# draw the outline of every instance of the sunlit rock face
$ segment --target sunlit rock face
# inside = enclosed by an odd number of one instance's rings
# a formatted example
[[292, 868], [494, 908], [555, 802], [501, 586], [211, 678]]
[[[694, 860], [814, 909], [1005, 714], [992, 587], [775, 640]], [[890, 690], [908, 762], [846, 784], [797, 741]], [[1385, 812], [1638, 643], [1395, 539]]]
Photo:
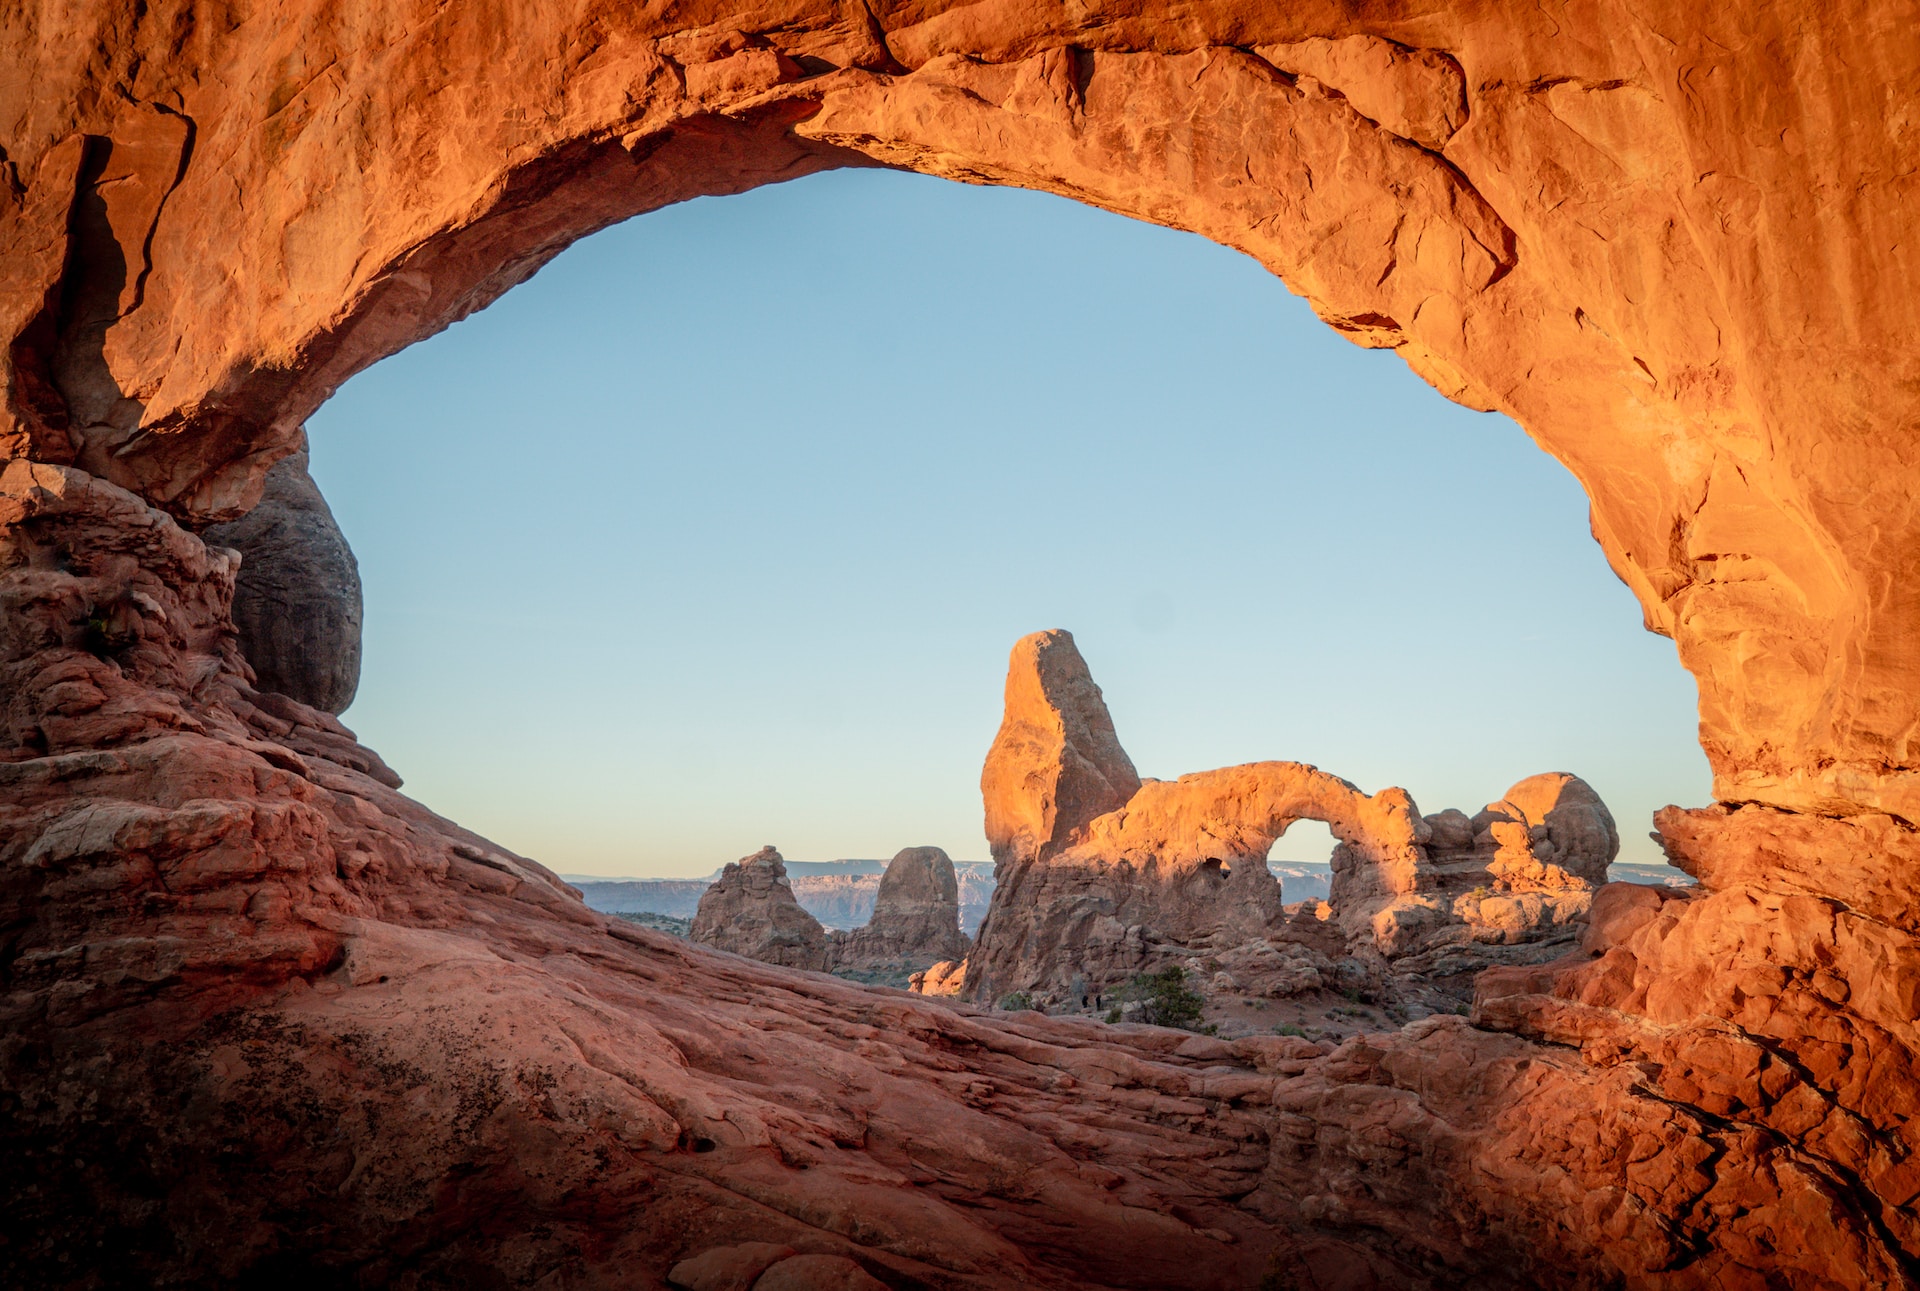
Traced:
[[[1454, 810], [1423, 818], [1407, 791], [1393, 786], [1372, 794], [1306, 763], [1270, 761], [1145, 782], [1119, 801], [1112, 767], [1133, 774], [1099, 690], [1068, 633], [1055, 630], [1024, 637], [1011, 651], [1002, 725], [981, 774], [988, 835], [997, 850], [995, 895], [968, 963], [967, 994], [984, 1002], [1017, 993], [1048, 1003], [1085, 1007], [1088, 995], [1171, 965], [1234, 992], [1283, 997], [1323, 988], [1399, 985], [1411, 1003], [1452, 1007], [1427, 978], [1448, 978], [1461, 1000], [1470, 989], [1461, 976], [1497, 964], [1545, 961], [1572, 947], [1619, 843], [1612, 817], [1590, 785], [1566, 772], [1530, 777], [1472, 818]], [[1295, 822], [1324, 821], [1338, 838], [1326, 911], [1284, 910], [1282, 886], [1265, 864], [1270, 848]], [[1011, 821], [1042, 821], [1041, 828], [1011, 829]]]
[[[1356, 343], [1391, 347], [1452, 399], [1512, 414], [1589, 487], [1595, 533], [1655, 629], [1673, 636], [1701, 688], [1702, 735], [1724, 799], [1843, 814], [1882, 808], [1915, 819], [1914, 529], [1901, 431], [1920, 417], [1920, 355], [1891, 339], [1914, 332], [1916, 256], [1911, 22], [1887, 0], [1830, 10], [1496, 4], [1401, 13], [1223, 0], [1165, 15], [1148, 7], [690, 5], [592, 15], [401, 0], [364, 20], [299, 9], [274, 31], [198, 19], [177, 5], [125, 24], [97, 5], [17, 10], [0, 21], [17, 72], [0, 91], [5, 140], [0, 438], [12, 453], [77, 464], [196, 521], [228, 517], [254, 502], [270, 462], [297, 446], [301, 422], [346, 376], [494, 298], [580, 234], [665, 203], [848, 164], [880, 164], [1047, 190], [1210, 237], [1257, 257]], [[1839, 59], [1871, 31], [1872, 59]]]
[[[1918, 1268], [1916, 735], [1920, 688], [1912, 427], [1920, 421], [1917, 26], [1901, 5], [1256, 4], [539, 6], [394, 0], [386, 6], [283, 6], [270, 21], [200, 4], [10, 6], [0, 11], [0, 329], [0, 703], [4, 1281], [30, 1287], [336, 1279], [381, 1284], [634, 1285], [744, 1238], [850, 1261], [891, 1287], [1543, 1286], [1899, 1286]], [[1327, 1053], [1289, 1036], [1254, 1043], [973, 1010], [853, 987], [606, 925], [547, 874], [398, 795], [393, 775], [326, 712], [258, 690], [232, 630], [233, 564], [189, 531], [245, 513], [310, 412], [348, 375], [493, 299], [583, 232], [671, 201], [870, 162], [1045, 190], [1207, 236], [1257, 258], [1358, 344], [1392, 347], [1449, 398], [1510, 413], [1584, 482], [1607, 558], [1696, 678], [1718, 806], [1662, 812], [1658, 832], [1697, 890], [1599, 889], [1573, 953], [1484, 975], [1473, 1019], [1437, 1017]], [[1518, 804], [1528, 827], [1520, 877], [1594, 849]], [[1061, 798], [1006, 834], [1057, 846]]]
[[1016, 643], [1006, 679], [1002, 722], [982, 772], [981, 791], [985, 806], [985, 831], [997, 867], [1007, 860], [1028, 859], [1051, 853], [1092, 820], [1125, 804], [1140, 788], [1139, 777], [1119, 741], [1103, 698], [1069, 632], [1055, 630], [1033, 634]]
[[1459, 960], [1460, 953], [1492, 946], [1529, 944], [1528, 958], [1541, 959], [1548, 948], [1567, 949], [1580, 934], [1596, 887], [1603, 884], [1620, 843], [1610, 810], [1586, 782], [1567, 772], [1532, 775], [1470, 818], [1455, 808], [1424, 817], [1418, 856], [1411, 873], [1385, 871], [1344, 843], [1335, 849], [1330, 899], [1337, 921], [1351, 940], [1368, 941], [1395, 960], [1398, 973], [1455, 975], [1488, 966], [1478, 959]]

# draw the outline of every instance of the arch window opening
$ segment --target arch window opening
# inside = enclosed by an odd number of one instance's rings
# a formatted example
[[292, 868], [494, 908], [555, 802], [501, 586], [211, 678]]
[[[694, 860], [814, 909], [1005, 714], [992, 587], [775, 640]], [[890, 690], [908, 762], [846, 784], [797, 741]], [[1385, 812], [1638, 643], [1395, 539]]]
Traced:
[[1327, 824], [1317, 820], [1303, 819], [1293, 823], [1271, 846], [1266, 857], [1267, 868], [1282, 884], [1282, 900], [1289, 905], [1302, 901], [1323, 901], [1329, 897], [1331, 876], [1330, 857], [1339, 841]]
[[[353, 377], [309, 423], [312, 471], [357, 553], [367, 598], [362, 686], [345, 719], [437, 810], [570, 876], [698, 877], [771, 841], [801, 867], [932, 844], [983, 866], [978, 773], [999, 719], [1006, 649], [1027, 631], [1067, 626], [1082, 644], [1143, 775], [1278, 758], [1313, 762], [1370, 790], [1404, 784], [1427, 810], [1484, 803], [1527, 773], [1564, 766], [1592, 781], [1618, 814], [1628, 847], [1657, 860], [1642, 823], [1656, 806], [1708, 800], [1692, 684], [1591, 541], [1580, 486], [1509, 420], [1449, 405], [1391, 353], [1353, 347], [1256, 262], [1205, 240], [1050, 197], [880, 170], [847, 170], [666, 208], [587, 237], [487, 309]], [[1332, 835], [1302, 820], [1276, 846], [1268, 867], [1325, 866]]]

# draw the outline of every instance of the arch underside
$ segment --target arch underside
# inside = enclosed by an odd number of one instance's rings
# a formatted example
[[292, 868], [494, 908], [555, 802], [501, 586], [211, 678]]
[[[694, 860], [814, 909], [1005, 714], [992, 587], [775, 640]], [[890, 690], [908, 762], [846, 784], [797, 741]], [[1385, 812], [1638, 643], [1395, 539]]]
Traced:
[[[456, 1276], [469, 1265], [600, 1286], [746, 1230], [848, 1256], [893, 1285], [1252, 1286], [1271, 1264], [1393, 1285], [1711, 1285], [1717, 1278], [1891, 1286], [1920, 1269], [1914, 805], [1913, 484], [1904, 436], [1920, 419], [1914, 261], [1917, 25], [1898, 3], [1812, 11], [1485, 4], [1404, 14], [1330, 6], [1189, 5], [1176, 18], [1117, 7], [751, 5], [610, 13], [399, 1], [247, 19], [210, 5], [94, 5], [0, 16], [0, 48], [24, 74], [0, 79], [0, 381], [0, 570], [9, 1146], [35, 1164], [4, 1259], [36, 1275], [98, 1240], [131, 1281], [319, 1263], [371, 1282]], [[1236, 1047], [987, 1017], [719, 959], [594, 917], [559, 880], [426, 812], [329, 716], [260, 691], [232, 641], [232, 564], [187, 530], [246, 510], [308, 416], [347, 376], [487, 303], [585, 232], [673, 201], [871, 163], [1047, 191], [1206, 236], [1256, 257], [1358, 344], [1392, 347], [1448, 398], [1513, 415], [1588, 488], [1596, 540], [1697, 680], [1719, 807], [1660, 816], [1668, 851], [1704, 881], [1691, 895], [1604, 891], [1580, 956], [1483, 978], [1473, 1020], [1437, 1019], [1325, 1055], [1280, 1042]]]

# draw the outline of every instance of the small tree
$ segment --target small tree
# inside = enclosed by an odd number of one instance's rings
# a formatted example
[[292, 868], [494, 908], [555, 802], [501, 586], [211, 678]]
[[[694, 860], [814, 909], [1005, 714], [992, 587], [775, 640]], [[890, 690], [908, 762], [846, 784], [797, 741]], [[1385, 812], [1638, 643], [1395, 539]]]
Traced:
[[1187, 971], [1180, 966], [1170, 965], [1157, 972], [1135, 976], [1119, 993], [1122, 999], [1142, 1003], [1142, 1021], [1154, 1025], [1199, 1031], [1205, 998], [1187, 985]]

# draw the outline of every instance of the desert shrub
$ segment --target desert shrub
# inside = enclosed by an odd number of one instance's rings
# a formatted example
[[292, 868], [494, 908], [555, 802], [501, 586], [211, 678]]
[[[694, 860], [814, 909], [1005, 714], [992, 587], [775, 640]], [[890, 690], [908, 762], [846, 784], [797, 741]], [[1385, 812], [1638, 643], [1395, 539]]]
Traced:
[[1008, 1011], [1023, 1011], [1034, 1010], [1036, 1006], [1030, 994], [1023, 991], [1011, 992], [1002, 998], [997, 1006], [1001, 1009]]
[[1176, 965], [1171, 965], [1157, 972], [1135, 976], [1119, 993], [1123, 1000], [1138, 1001], [1143, 1005], [1141, 1021], [1154, 1025], [1199, 1031], [1205, 999], [1188, 986], [1186, 970]]
[[1289, 1023], [1277, 1025], [1274, 1029], [1274, 1034], [1286, 1036], [1305, 1037], [1306, 1031], [1298, 1025]]

